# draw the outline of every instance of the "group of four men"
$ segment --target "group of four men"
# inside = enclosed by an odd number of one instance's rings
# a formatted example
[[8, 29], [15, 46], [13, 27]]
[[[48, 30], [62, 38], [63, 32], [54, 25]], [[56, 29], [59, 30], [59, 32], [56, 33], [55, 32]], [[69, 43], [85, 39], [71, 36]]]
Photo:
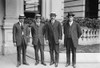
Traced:
[[[56, 64], [55, 65], [56, 68], [58, 66], [59, 58], [59, 44], [61, 43], [62, 37], [62, 27], [60, 22], [56, 20], [56, 15], [53, 11], [50, 15], [50, 20], [44, 24], [44, 23], [41, 22], [41, 16], [40, 14], [36, 14], [36, 18], [34, 22], [30, 25], [31, 29], [32, 41], [33, 47], [34, 45], [35, 55], [35, 61], [36, 59], [35, 65], [39, 64], [39, 57], [38, 52], [40, 48], [41, 58], [41, 64], [45, 66], [46, 66], [45, 62], [44, 61], [44, 38], [45, 38], [47, 43], [49, 43], [50, 55], [50, 65]], [[64, 21], [63, 25], [64, 39], [64, 44], [66, 48], [66, 59], [67, 57], [66, 67], [70, 65], [70, 51], [72, 51], [72, 66], [75, 68], [76, 62], [76, 49], [78, 44], [78, 40], [82, 33], [79, 24], [74, 21], [74, 14], [70, 12], [69, 12], [67, 16], [70, 19], [65, 21]], [[13, 29], [13, 42], [16, 47], [17, 45], [17, 66], [18, 68], [21, 64], [21, 51], [22, 49], [23, 64], [28, 65], [29, 65], [26, 61], [26, 57], [25, 59], [26, 54], [26, 50], [29, 40], [30, 31], [29, 29], [29, 25], [24, 23], [24, 17], [25, 19], [24, 15], [20, 15], [19, 18], [19, 22], [14, 24]]]

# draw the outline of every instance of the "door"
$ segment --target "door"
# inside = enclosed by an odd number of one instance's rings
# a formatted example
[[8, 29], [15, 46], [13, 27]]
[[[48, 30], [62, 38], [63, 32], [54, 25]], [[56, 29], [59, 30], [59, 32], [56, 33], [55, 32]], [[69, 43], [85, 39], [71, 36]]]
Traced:
[[86, 0], [85, 11], [85, 17], [88, 18], [93, 18], [91, 19], [95, 18], [98, 18], [98, 0]]
[[36, 13], [37, 13], [41, 14], [42, 12], [41, 13], [42, 9], [41, 11], [42, 7], [42, 0], [25, 0], [24, 3], [24, 13], [27, 19], [28, 18], [34, 18]]

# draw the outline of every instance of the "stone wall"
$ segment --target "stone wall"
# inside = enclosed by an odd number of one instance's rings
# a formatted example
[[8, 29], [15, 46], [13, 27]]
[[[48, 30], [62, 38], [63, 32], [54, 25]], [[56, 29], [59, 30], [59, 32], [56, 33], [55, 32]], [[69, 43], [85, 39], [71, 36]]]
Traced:
[[64, 15], [67, 16], [65, 15], [69, 12], [73, 12], [74, 13], [76, 17], [84, 17], [85, 15], [85, 0], [64, 0]]
[[99, 5], [98, 10], [98, 17], [100, 20], [100, 0], [99, 0], [98, 7]]
[[2, 37], [3, 39], [2, 34], [2, 27], [4, 20], [3, 22], [4, 18], [4, 0], [0, 0], [0, 53], [2, 49], [1, 50], [2, 46]]

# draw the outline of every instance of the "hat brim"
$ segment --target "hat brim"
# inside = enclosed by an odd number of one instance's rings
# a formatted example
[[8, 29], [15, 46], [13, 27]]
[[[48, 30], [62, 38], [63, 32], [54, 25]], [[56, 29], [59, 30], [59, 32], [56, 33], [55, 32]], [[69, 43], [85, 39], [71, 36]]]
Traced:
[[71, 15], [67, 15], [67, 17], [72, 16], [74, 17], [76, 15], [73, 14]]
[[21, 16], [21, 17], [18, 18], [20, 19], [25, 19], [26, 17], [25, 16]]
[[35, 16], [38, 17], [42, 17], [40, 16]]
[[50, 14], [50, 16], [58, 16], [55, 14]]

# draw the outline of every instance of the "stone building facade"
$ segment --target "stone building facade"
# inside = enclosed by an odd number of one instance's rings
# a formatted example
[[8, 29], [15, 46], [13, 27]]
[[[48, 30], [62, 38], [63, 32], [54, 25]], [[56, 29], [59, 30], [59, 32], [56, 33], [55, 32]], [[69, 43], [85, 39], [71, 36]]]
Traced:
[[75, 17], [85, 18], [83, 17], [94, 18], [100, 18], [100, 0], [64, 0], [64, 16], [65, 14], [65, 17], [68, 12], [72, 12], [77, 16]]
[[[78, 17], [85, 18], [83, 17], [98, 18], [99, 20], [100, 16], [100, 0], [33, 0], [35, 1], [41, 2], [39, 4], [41, 3], [40, 14], [43, 16], [41, 17], [48, 18], [49, 20], [49, 16], [51, 12], [56, 12], [57, 16], [57, 19], [60, 21], [62, 21], [65, 16], [66, 16], [69, 11], [70, 13], [70, 11], [74, 13], [76, 17]], [[12, 48], [13, 50], [12, 34], [12, 28], [14, 23], [18, 22], [19, 13], [20, 14], [24, 14], [26, 12], [25, 9], [25, 1], [29, 1], [31, 2], [32, 0], [0, 0], [0, 53], [4, 55], [4, 54], [8, 53], [13, 52]], [[87, 53], [83, 55], [89, 58], [89, 60], [85, 59], [87, 60], [82, 59], [84, 63], [85, 62], [87, 61], [89, 62], [93, 62], [97, 61], [100, 62], [100, 60], [98, 60], [98, 59], [100, 56], [100, 54], [91, 54]], [[80, 56], [81, 57], [82, 57], [83, 54], [79, 54]], [[97, 59], [93, 59], [95, 56]], [[96, 10], [94, 11], [92, 13], [92, 10]], [[32, 10], [31, 13], [34, 13]], [[81, 61], [81, 58], [79, 60]], [[90, 5], [93, 4], [95, 5]]]
[[[64, 1], [62, 0], [0, 0], [0, 51], [3, 55], [4, 54], [10, 50], [6, 50], [8, 49], [7, 48], [9, 49], [9, 47], [13, 46], [12, 39], [12, 28], [14, 23], [18, 22], [18, 20], [19, 14], [23, 14], [27, 15], [28, 14], [24, 14], [28, 11], [31, 16], [33, 12], [33, 15], [34, 17], [34, 13], [35, 13], [38, 12], [38, 11], [34, 12], [34, 10], [31, 11], [31, 9], [27, 10], [25, 10], [27, 7], [31, 7], [33, 9], [34, 9], [35, 8], [30, 6], [35, 6], [33, 5], [37, 3], [36, 2], [40, 3], [36, 5], [38, 5], [42, 8], [37, 8], [42, 10], [39, 10], [40, 15], [41, 13], [42, 17], [50, 19], [49, 18], [49, 16], [51, 12], [56, 12], [57, 16], [57, 19], [61, 21], [62, 19], [63, 21], [63, 13], [64, 9], [63, 11], [64, 3], [63, 5]], [[25, 4], [26, 1], [28, 4]], [[26, 5], [26, 8], [25, 7]]]

